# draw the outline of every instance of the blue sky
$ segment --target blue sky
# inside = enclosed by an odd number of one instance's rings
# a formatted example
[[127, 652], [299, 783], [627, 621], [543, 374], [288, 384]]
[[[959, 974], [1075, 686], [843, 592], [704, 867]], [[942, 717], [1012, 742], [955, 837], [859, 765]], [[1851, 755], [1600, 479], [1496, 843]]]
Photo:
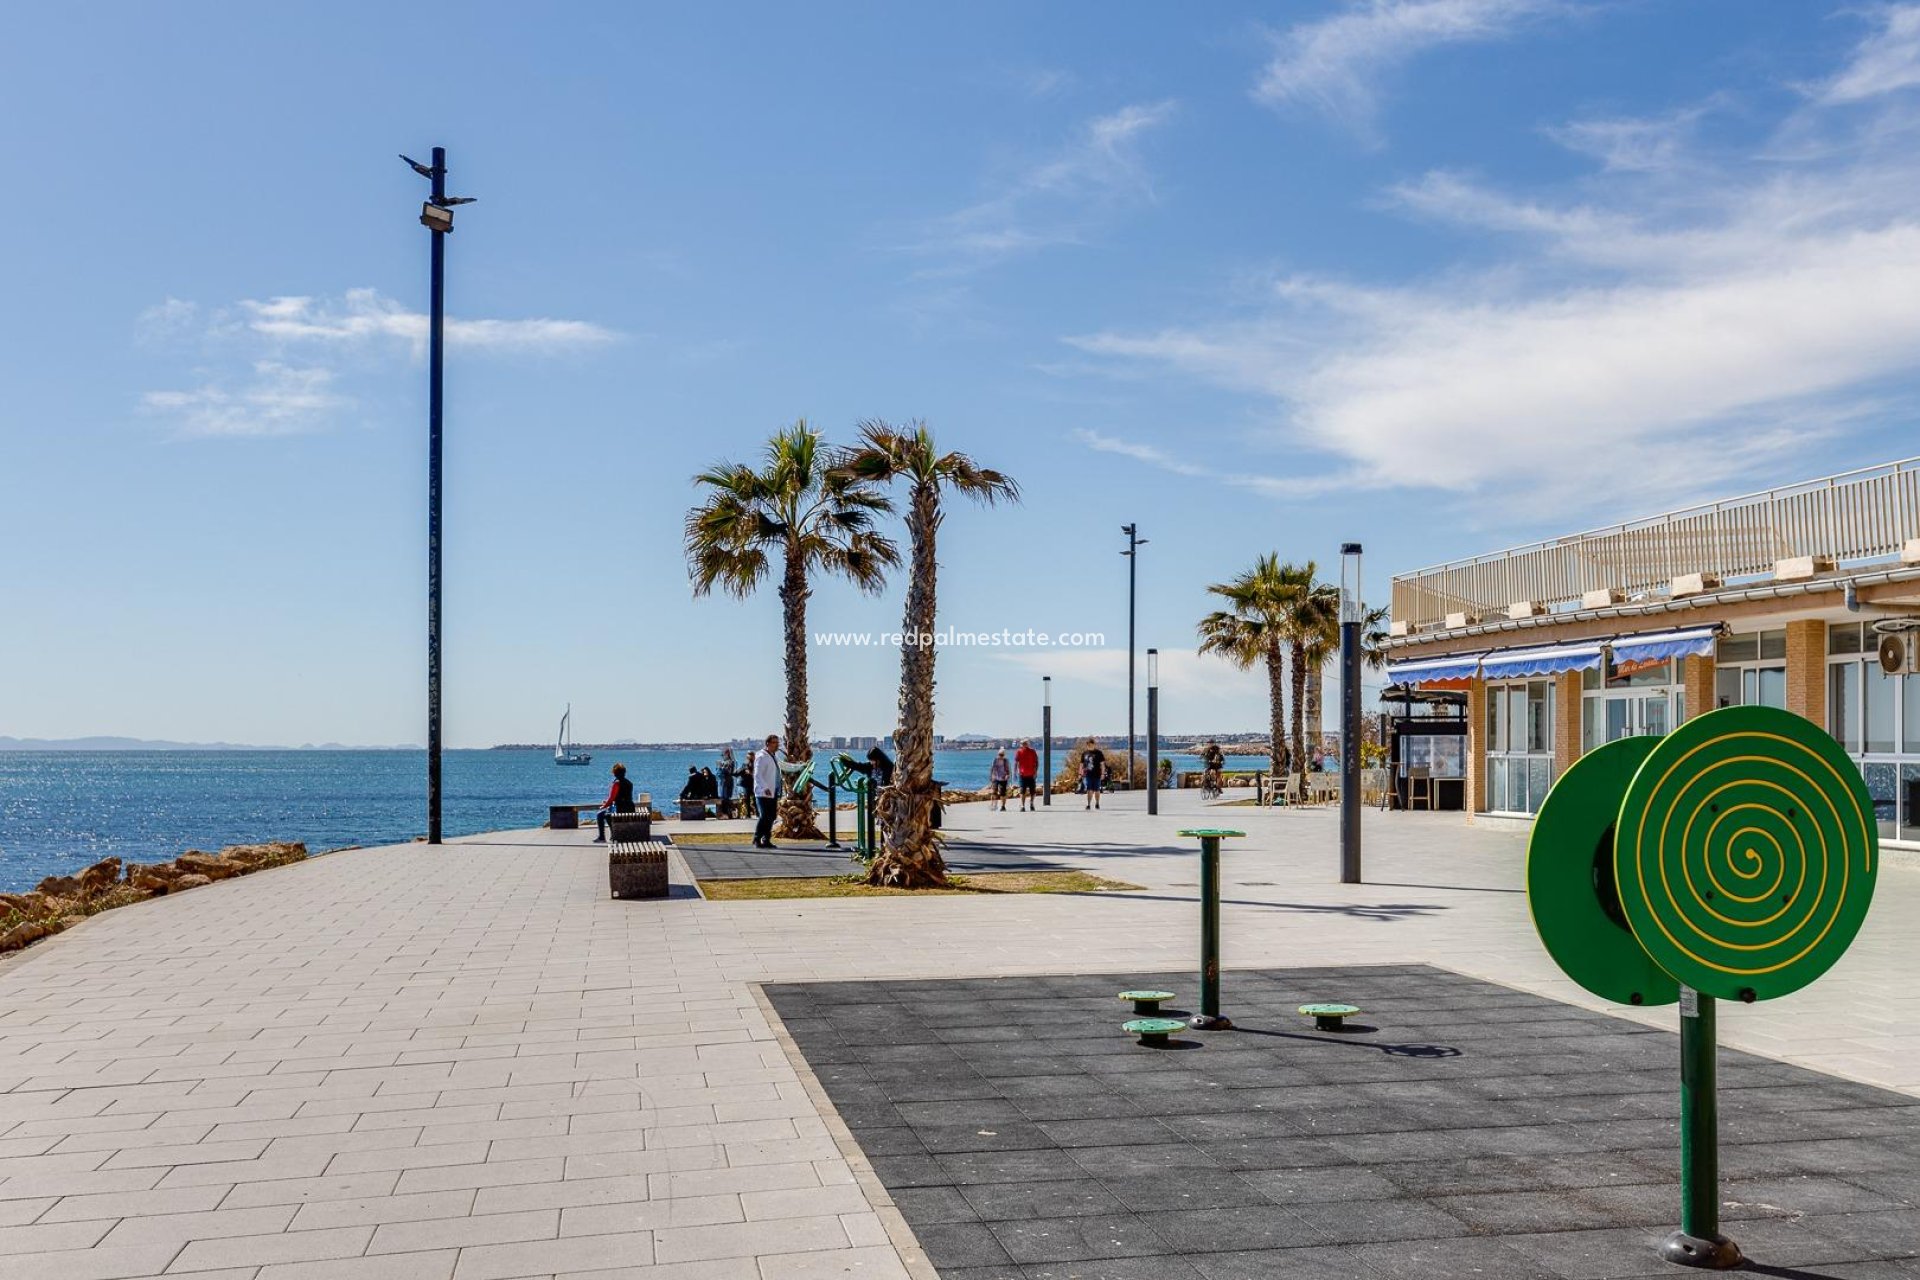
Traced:
[[[942, 622], [958, 628], [1104, 631], [1104, 650], [943, 652], [942, 732], [1031, 729], [1041, 671], [1052, 671], [1062, 732], [1124, 727], [1125, 521], [1142, 524], [1140, 643], [1166, 650], [1166, 720], [1173, 731], [1260, 727], [1264, 684], [1189, 653], [1206, 586], [1268, 549], [1331, 567], [1341, 540], [1363, 539], [1375, 597], [1396, 570], [1913, 452], [1910, 412], [1920, 333], [1920, 6], [1570, 0], [1374, 0], [1298, 5], [628, 6], [119, 5], [16, 8], [0, 61], [6, 307], [0, 310], [0, 538], [5, 542], [0, 734], [373, 743], [422, 740], [425, 231], [414, 221], [423, 186], [394, 156], [448, 146], [454, 192], [477, 195], [449, 243], [447, 733], [458, 746], [541, 738], [569, 700], [580, 738], [702, 738], [767, 732], [780, 710], [777, 601], [692, 600], [678, 543], [693, 472], [800, 416], [842, 439], [861, 418], [927, 418], [941, 439], [1022, 482], [1020, 507], [953, 511], [942, 533]], [[892, 723], [897, 671], [891, 652], [814, 651], [815, 731], [881, 733]], [[874, 600], [823, 584], [812, 603], [817, 628], [896, 627], [900, 585]]]

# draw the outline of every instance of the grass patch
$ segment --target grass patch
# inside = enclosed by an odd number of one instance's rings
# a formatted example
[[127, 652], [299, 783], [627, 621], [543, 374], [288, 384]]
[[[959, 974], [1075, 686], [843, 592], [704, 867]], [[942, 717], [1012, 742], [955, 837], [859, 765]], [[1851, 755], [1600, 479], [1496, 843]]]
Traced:
[[711, 901], [946, 896], [1040, 893], [1081, 893], [1137, 891], [1141, 886], [1080, 871], [1022, 871], [977, 873], [951, 876], [949, 888], [913, 890], [871, 886], [855, 876], [726, 880], [701, 880], [700, 889]]
[[697, 832], [687, 832], [676, 828], [666, 829], [662, 832], [676, 845], [709, 845], [750, 843], [752, 839], [752, 831], [743, 831], [730, 833], [705, 831]]

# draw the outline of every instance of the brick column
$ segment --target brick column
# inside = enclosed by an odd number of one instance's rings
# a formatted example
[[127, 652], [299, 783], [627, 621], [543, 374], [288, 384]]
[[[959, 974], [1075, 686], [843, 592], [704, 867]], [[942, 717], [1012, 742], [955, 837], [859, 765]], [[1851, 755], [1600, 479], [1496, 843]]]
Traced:
[[1554, 720], [1553, 734], [1554, 774], [1556, 780], [1577, 761], [1582, 753], [1582, 672], [1561, 672], [1555, 677], [1553, 710]]
[[1786, 691], [1787, 709], [1806, 718], [1824, 729], [1827, 725], [1826, 624], [1817, 618], [1790, 621], [1786, 627]]
[[1484, 680], [1476, 678], [1469, 683], [1467, 707], [1468, 731], [1466, 739], [1465, 778], [1466, 807], [1469, 814], [1486, 813], [1488, 792], [1484, 741], [1487, 707], [1487, 687]]
[[1684, 659], [1681, 672], [1688, 719], [1716, 709], [1715, 687], [1716, 665], [1712, 657], [1696, 656]]

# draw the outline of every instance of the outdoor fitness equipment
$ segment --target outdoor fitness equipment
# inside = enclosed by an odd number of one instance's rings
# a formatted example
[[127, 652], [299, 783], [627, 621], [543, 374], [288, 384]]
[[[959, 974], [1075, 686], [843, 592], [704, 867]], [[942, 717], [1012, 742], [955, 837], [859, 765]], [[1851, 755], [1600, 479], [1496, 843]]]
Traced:
[[1870, 903], [1877, 869], [1878, 838], [1871, 800], [1857, 767], [1828, 734], [1800, 716], [1775, 708], [1748, 706], [1719, 709], [1688, 721], [1666, 737], [1618, 739], [1582, 757], [1551, 789], [1538, 815], [1527, 851], [1528, 900], [1535, 927], [1550, 954], [1571, 979], [1604, 999], [1635, 1005], [1681, 1004], [1682, 1224], [1662, 1248], [1667, 1261], [1722, 1270], [1742, 1263], [1742, 1253], [1718, 1231], [1716, 1057], [1716, 999], [1761, 1000], [1788, 994], [1815, 980], [1840, 957], [1857, 934]]
[[1228, 829], [1201, 828], [1180, 830], [1179, 835], [1198, 837], [1201, 844], [1201, 1011], [1189, 1018], [1189, 1025], [1195, 1030], [1230, 1030], [1233, 1026], [1231, 1020], [1221, 1015], [1219, 992], [1220, 843], [1223, 838], [1244, 837], [1244, 832]]
[[[870, 864], [877, 854], [876, 817], [874, 806], [875, 787], [870, 763], [858, 761], [844, 752], [834, 758], [830, 775], [832, 787], [846, 787], [854, 798], [856, 823], [854, 851], [856, 859]], [[834, 830], [832, 817], [830, 819], [830, 833]]]

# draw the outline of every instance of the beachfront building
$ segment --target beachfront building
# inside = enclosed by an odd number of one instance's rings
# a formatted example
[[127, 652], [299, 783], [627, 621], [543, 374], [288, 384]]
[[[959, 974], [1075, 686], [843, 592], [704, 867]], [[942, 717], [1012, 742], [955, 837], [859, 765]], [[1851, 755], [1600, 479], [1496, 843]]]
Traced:
[[1387, 676], [1414, 690], [1460, 690], [1466, 697], [1466, 744], [1459, 763], [1463, 805], [1477, 820], [1526, 819], [1538, 809], [1551, 783], [1586, 751], [1624, 735], [1665, 733], [1691, 715], [1727, 705], [1762, 704], [1785, 708], [1826, 728], [1859, 764], [1886, 840], [1920, 843], [1920, 486], [1920, 459], [1910, 459], [1435, 566], [1393, 578]]

